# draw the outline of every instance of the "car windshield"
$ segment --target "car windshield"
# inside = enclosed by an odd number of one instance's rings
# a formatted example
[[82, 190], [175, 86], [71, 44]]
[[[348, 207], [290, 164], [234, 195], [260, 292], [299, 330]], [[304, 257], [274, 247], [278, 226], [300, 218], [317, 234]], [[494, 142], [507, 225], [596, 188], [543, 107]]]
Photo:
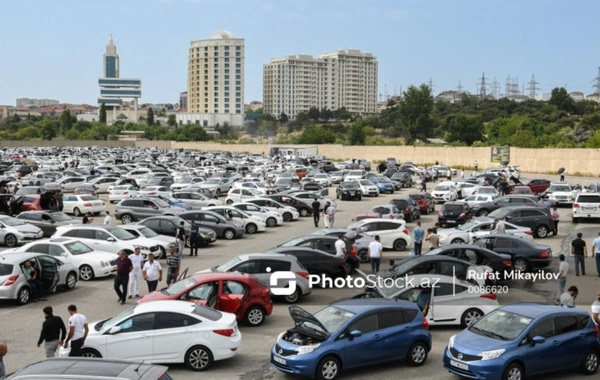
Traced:
[[437, 186], [432, 190], [437, 191], [449, 191], [450, 189], [450, 187], [446, 185], [442, 185], [444, 186]]
[[92, 196], [80, 196], [80, 199], [83, 201], [94, 201], [98, 199]]
[[55, 213], [51, 213], [50, 215], [55, 222], [62, 222], [75, 221], [73, 218], [62, 212], [53, 212]]
[[176, 295], [180, 293], [191, 286], [196, 284], [197, 282], [193, 277], [189, 277], [174, 283], [162, 291], [164, 293], [168, 295]]
[[346, 183], [342, 183], [341, 187], [344, 188], [356, 188], [356, 184], [353, 182], [344, 182]]
[[97, 330], [101, 328], [104, 329], [109, 329], [116, 325], [119, 322], [125, 318], [133, 314], [134, 312], [135, 306], [121, 313], [116, 316], [105, 321], [100, 323], [96, 326]]
[[287, 247], [296, 246], [301, 243], [305, 241], [305, 239], [301, 238], [296, 238], [282, 244], [280, 245], [283, 247]]
[[277, 180], [276, 184], [287, 184], [292, 183], [292, 179], [287, 178], [284, 178]]
[[571, 190], [570, 186], [568, 185], [551, 185], [549, 191], [552, 192], [570, 192]]
[[532, 322], [533, 318], [528, 317], [504, 310], [497, 310], [485, 316], [469, 328], [471, 332], [491, 338], [506, 341], [511, 341], [519, 337], [522, 333]]
[[143, 226], [137, 230], [142, 236], [146, 238], [150, 238], [155, 237], [160, 235], [158, 234], [149, 228], [145, 226]]
[[241, 260], [239, 257], [235, 257], [225, 263], [216, 267], [216, 271], [219, 272], [225, 272], [237, 264], [241, 262]]
[[350, 176], [362, 176], [362, 171], [351, 171], [347, 174]]
[[424, 196], [422, 195], [416, 194], [412, 194], [408, 196], [415, 201], [419, 200], [423, 200], [424, 198]]
[[155, 199], [154, 201], [157, 206], [161, 208], [171, 207], [170, 206], [170, 204], [160, 199]]
[[[333, 333], [340, 329], [343, 325], [356, 314], [333, 306], [329, 306], [317, 312], [314, 316], [326, 329], [325, 333]], [[303, 323], [303, 325], [314, 329], [322, 330], [322, 328], [308, 321]]]
[[382, 176], [380, 177], [376, 177], [376, 180], [381, 183], [389, 183], [391, 182], [389, 178]]
[[71, 242], [73, 243], [69, 243], [65, 244], [65, 247], [74, 255], [78, 255], [93, 252], [93, 250], [82, 242]]
[[112, 228], [107, 230], [110, 233], [118, 240], [132, 240], [136, 238], [136, 237], [129, 232], [125, 230], [118, 228]]
[[368, 180], [361, 180], [360, 183], [361, 185], [366, 186], [371, 186], [375, 185], [370, 181]]
[[192, 183], [192, 178], [183, 178], [181, 179], [176, 183], [181, 184], [187, 184]]
[[455, 228], [461, 231], [467, 231], [474, 227], [478, 225], [479, 223], [471, 221], [470, 221]]
[[4, 217], [0, 218], [0, 223], [5, 224], [3, 225], [11, 227], [15, 226], [19, 226], [27, 224], [21, 220], [15, 218], [9, 217]]
[[507, 215], [513, 211], [511, 208], [501, 208], [494, 211], [489, 214], [488, 215], [489, 218], [495, 218], [502, 219], [507, 216]]
[[205, 182], [206, 184], [211, 185], [215, 184], [219, 184], [221, 180], [217, 178], [212, 178], [214, 179], [210, 179]]

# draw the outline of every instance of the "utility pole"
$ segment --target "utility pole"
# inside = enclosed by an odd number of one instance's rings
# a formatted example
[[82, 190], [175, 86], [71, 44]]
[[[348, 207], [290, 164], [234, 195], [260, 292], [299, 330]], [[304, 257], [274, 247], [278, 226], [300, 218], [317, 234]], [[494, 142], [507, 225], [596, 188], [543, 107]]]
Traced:
[[529, 98], [532, 99], [536, 99], [536, 95], [538, 90], [540, 90], [540, 88], [536, 86], [539, 85], [539, 82], [536, 82], [535, 77], [535, 75], [532, 75], [531, 79], [528, 84], [529, 85], [528, 89], [529, 93]]
[[494, 79], [492, 83], [491, 92], [494, 98], [497, 100], [500, 98], [499, 91], [500, 93], [500, 85], [498, 81], [497, 82], [496, 77], [494, 77]]
[[456, 100], [462, 100], [463, 93], [464, 89], [461, 83], [461, 81], [459, 81], [457, 88], [456, 87], [457, 91], [458, 99]]
[[481, 100], [485, 99], [487, 95], [487, 83], [486, 85], [487, 78], [485, 77], [485, 73], [483, 73], [481, 78], [480, 78], [478, 83], [479, 91], [479, 95], [478, 93], [480, 100]]
[[597, 76], [598, 77], [594, 78], [594, 86], [593, 84], [594, 91], [596, 94], [600, 93], [600, 67], [599, 67]]
[[429, 86], [431, 93], [431, 95], [434, 96], [434, 88], [436, 87], [434, 81], [433, 83], [431, 76], [428, 83], [428, 87]]
[[508, 75], [508, 76], [505, 83], [505, 97], [509, 99], [511, 99], [512, 89], [512, 80], [510, 75]]

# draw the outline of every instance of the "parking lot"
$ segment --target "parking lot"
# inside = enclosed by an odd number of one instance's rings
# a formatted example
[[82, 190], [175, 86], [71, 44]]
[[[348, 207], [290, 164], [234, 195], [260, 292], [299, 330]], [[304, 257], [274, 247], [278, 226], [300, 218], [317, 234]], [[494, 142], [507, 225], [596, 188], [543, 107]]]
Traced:
[[[35, 347], [43, 319], [42, 308], [47, 305], [53, 306], [57, 315], [67, 319], [67, 305], [74, 303], [90, 322], [113, 316], [133, 305], [135, 300], [131, 300], [125, 305], [117, 304], [111, 277], [87, 282], [78, 282], [74, 290], [48, 295], [48, 301], [17, 306], [12, 303], [0, 303], [0, 339], [6, 340], [9, 346], [9, 353], [4, 359], [8, 372], [44, 358], [44, 349]], [[270, 350], [280, 332], [293, 327], [293, 322], [288, 314], [288, 304], [276, 300], [273, 313], [262, 326], [255, 328], [240, 326], [243, 336], [242, 349], [236, 358], [216, 363], [204, 376], [221, 379], [240, 379], [245, 380], [290, 378], [272, 368], [269, 362]], [[315, 229], [311, 216], [253, 235], [247, 235], [241, 239], [228, 241], [220, 240], [207, 248], [202, 248], [197, 257], [184, 256], [182, 269], [189, 268], [190, 273], [217, 265], [238, 254], [260, 252], [298, 236], [312, 233]], [[375, 376], [379, 379], [395, 379], [399, 375], [414, 379], [457, 379], [443, 369], [442, 354], [450, 336], [458, 332], [460, 328], [432, 327], [433, 347], [427, 362], [423, 367], [414, 368], [402, 363], [388, 365], [344, 374], [345, 379], [359, 379]], [[568, 252], [568, 245], [577, 232], [582, 232], [590, 250], [592, 239], [598, 235], [598, 223], [587, 223], [571, 224], [570, 208], [560, 208], [561, 220], [558, 236], [539, 239], [552, 248], [556, 260], [550, 270], [556, 271], [558, 254]], [[557, 283], [550, 281], [527, 282], [523, 281], [508, 282], [509, 292], [498, 296], [500, 304], [528, 301], [535, 302], [552, 302], [556, 295]], [[388, 203], [394, 196], [408, 194], [413, 189], [405, 189], [393, 195], [381, 195], [375, 198], [364, 197], [361, 201], [338, 201], [338, 210], [335, 227], [346, 227], [356, 213], [369, 211], [375, 205]], [[600, 288], [600, 279], [597, 275], [593, 259], [587, 258], [587, 276], [575, 277], [572, 264], [566, 286], [575, 285], [579, 288], [578, 305], [589, 311], [595, 295]], [[353, 296], [359, 292], [355, 289], [314, 289], [311, 295], [301, 300], [298, 305], [312, 312], [340, 298]], [[175, 380], [198, 379], [198, 374], [190, 371], [183, 365], [172, 365], [169, 372]], [[571, 379], [582, 378], [578, 372], [573, 371], [545, 377], [547, 379]], [[431, 227], [437, 220], [437, 212], [421, 217], [423, 228]], [[389, 264], [386, 257], [408, 256], [408, 249], [403, 252], [384, 251], [383, 263], [385, 269]], [[568, 179], [570, 183], [591, 184], [593, 178]], [[552, 180], [557, 180], [555, 176], [524, 174], [526, 178], [542, 177]], [[113, 213], [115, 206], [107, 202], [107, 208]], [[331, 187], [329, 194], [335, 199], [335, 188]], [[411, 233], [415, 222], [407, 224]], [[370, 268], [363, 264], [362, 269], [368, 273]], [[101, 224], [102, 217], [98, 216], [95, 222]], [[106, 200], [106, 194], [100, 197]]]

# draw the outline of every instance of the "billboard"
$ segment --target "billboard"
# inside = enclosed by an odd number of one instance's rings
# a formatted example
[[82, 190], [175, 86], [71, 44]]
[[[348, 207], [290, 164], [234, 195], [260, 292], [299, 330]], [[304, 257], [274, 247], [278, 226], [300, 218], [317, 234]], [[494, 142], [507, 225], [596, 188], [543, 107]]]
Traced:
[[504, 165], [508, 165], [510, 162], [510, 147], [491, 147], [491, 163], [493, 164]]

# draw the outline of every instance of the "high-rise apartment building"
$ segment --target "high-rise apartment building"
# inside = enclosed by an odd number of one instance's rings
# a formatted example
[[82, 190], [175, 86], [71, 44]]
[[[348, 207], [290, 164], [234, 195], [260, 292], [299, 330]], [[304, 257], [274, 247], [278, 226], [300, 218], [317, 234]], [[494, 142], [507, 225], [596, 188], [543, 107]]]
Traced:
[[264, 66], [263, 79], [263, 94], [264, 112], [275, 115], [284, 113], [293, 118], [300, 112], [307, 112], [311, 107], [324, 108], [334, 110], [344, 107], [351, 113], [357, 115], [364, 115], [375, 114], [377, 110], [378, 78], [378, 61], [371, 53], [363, 53], [357, 50], [339, 50], [329, 53], [323, 54], [316, 58], [305, 55], [295, 55], [274, 59]]
[[29, 107], [27, 106], [42, 107], [54, 105], [58, 105], [59, 101], [58, 100], [50, 99], [42, 99], [22, 98], [17, 98], [16, 103], [17, 107], [22, 106]]

